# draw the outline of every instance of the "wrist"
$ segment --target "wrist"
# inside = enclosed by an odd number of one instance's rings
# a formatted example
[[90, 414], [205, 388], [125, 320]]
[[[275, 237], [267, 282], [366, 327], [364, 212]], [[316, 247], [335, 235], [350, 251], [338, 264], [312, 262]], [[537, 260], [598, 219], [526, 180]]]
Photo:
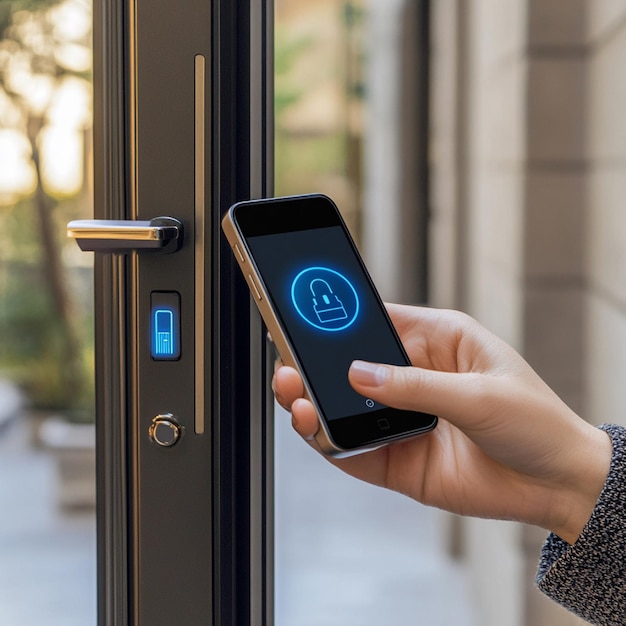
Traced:
[[584, 436], [579, 439], [580, 445], [571, 453], [572, 463], [572, 470], [567, 480], [567, 488], [559, 490], [556, 499], [557, 504], [554, 508], [554, 514], [549, 524], [549, 530], [571, 545], [575, 543], [591, 516], [604, 486], [610, 468], [612, 453], [612, 443], [608, 434], [590, 425], [585, 423]]

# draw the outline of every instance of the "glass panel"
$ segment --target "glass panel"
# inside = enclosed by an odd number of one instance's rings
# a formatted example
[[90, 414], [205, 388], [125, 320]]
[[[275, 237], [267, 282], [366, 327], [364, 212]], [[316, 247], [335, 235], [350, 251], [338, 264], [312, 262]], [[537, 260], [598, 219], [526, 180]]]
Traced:
[[[292, 431], [288, 414], [276, 406], [276, 587], [276, 626], [328, 626], [435, 623], [469, 626], [478, 622], [473, 619], [465, 570], [448, 555], [449, 519], [402, 496], [361, 483], [332, 467]], [[404, 61], [415, 63], [400, 50], [399, 36], [404, 4], [416, 7], [417, 3], [327, 0], [313, 3], [302, 0], [278, 0], [276, 4], [275, 78], [276, 96], [276, 195], [323, 192], [335, 199], [360, 246], [371, 214], [363, 210], [381, 185], [366, 179], [366, 162], [369, 174], [383, 158], [382, 169], [386, 172], [411, 151], [418, 151], [419, 136], [405, 131], [402, 142], [394, 134], [398, 127], [373, 111], [393, 111], [402, 96], [392, 90], [403, 82], [401, 72]], [[374, 208], [391, 215], [401, 192], [397, 189], [389, 201]], [[397, 146], [397, 151], [370, 155], [375, 146]], [[398, 167], [381, 186], [387, 189], [400, 176]], [[380, 105], [381, 90], [391, 98]], [[370, 248], [368, 259], [377, 257], [376, 250]], [[418, 127], [417, 118], [404, 129]]]
[[278, 196], [315, 191], [326, 193], [337, 203], [354, 236], [358, 238], [360, 197], [362, 189], [361, 174], [362, 114], [363, 110], [362, 43], [364, 20], [363, 2], [340, 2], [336, 0], [312, 3], [295, 0], [277, 0], [276, 6], [275, 51], [275, 106], [276, 122], [275, 145], [275, 188]]
[[65, 225], [69, 219], [92, 216], [92, 194], [89, 173], [91, 135], [91, 3], [87, 0], [14, 0], [2, 3], [0, 14], [0, 500], [3, 504], [0, 525], [0, 602], [3, 624], [23, 626], [49, 624], [86, 626], [96, 623], [94, 402], [93, 397], [92, 258], [66, 242]]

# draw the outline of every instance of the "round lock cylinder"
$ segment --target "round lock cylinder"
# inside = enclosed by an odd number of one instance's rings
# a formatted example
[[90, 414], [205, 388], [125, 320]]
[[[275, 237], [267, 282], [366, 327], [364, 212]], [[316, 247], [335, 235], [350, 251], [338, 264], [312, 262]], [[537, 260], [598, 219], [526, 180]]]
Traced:
[[173, 415], [168, 413], [159, 415], [154, 418], [149, 428], [148, 434], [153, 442], [163, 447], [170, 447], [176, 444], [182, 434], [182, 428], [176, 421]]

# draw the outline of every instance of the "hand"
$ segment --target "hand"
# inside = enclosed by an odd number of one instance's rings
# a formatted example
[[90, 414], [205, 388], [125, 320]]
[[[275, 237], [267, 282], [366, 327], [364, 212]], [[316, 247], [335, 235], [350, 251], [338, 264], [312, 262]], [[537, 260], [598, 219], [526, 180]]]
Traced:
[[[331, 463], [359, 479], [400, 492], [420, 502], [463, 515], [522, 521], [548, 529], [573, 544], [590, 516], [607, 475], [612, 455], [609, 436], [585, 422], [566, 406], [515, 351], [468, 316], [458, 312], [388, 304], [388, 311], [414, 367], [402, 367], [354, 361], [348, 374], [352, 388], [364, 396], [389, 406], [437, 414], [440, 422], [433, 432], [344, 459], [328, 459]], [[311, 445], [320, 423], [313, 405], [303, 398], [303, 383], [298, 373], [290, 367], [278, 367], [272, 384], [278, 401], [292, 412], [293, 426]]]

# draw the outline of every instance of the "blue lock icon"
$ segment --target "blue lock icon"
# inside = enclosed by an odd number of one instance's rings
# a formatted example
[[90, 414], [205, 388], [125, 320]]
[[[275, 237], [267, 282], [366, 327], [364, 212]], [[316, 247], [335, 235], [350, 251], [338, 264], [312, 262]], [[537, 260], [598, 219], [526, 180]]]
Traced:
[[309, 285], [313, 298], [314, 310], [319, 322], [323, 324], [337, 321], [347, 319], [348, 316], [342, 302], [333, 291], [328, 282], [320, 278], [315, 278]]
[[296, 276], [292, 279], [290, 289], [292, 304], [299, 317], [310, 326], [327, 333], [339, 332], [348, 329], [359, 316], [360, 306], [359, 297], [354, 286], [348, 278], [339, 271], [328, 267], [320, 266], [309, 266], [299, 271]]

